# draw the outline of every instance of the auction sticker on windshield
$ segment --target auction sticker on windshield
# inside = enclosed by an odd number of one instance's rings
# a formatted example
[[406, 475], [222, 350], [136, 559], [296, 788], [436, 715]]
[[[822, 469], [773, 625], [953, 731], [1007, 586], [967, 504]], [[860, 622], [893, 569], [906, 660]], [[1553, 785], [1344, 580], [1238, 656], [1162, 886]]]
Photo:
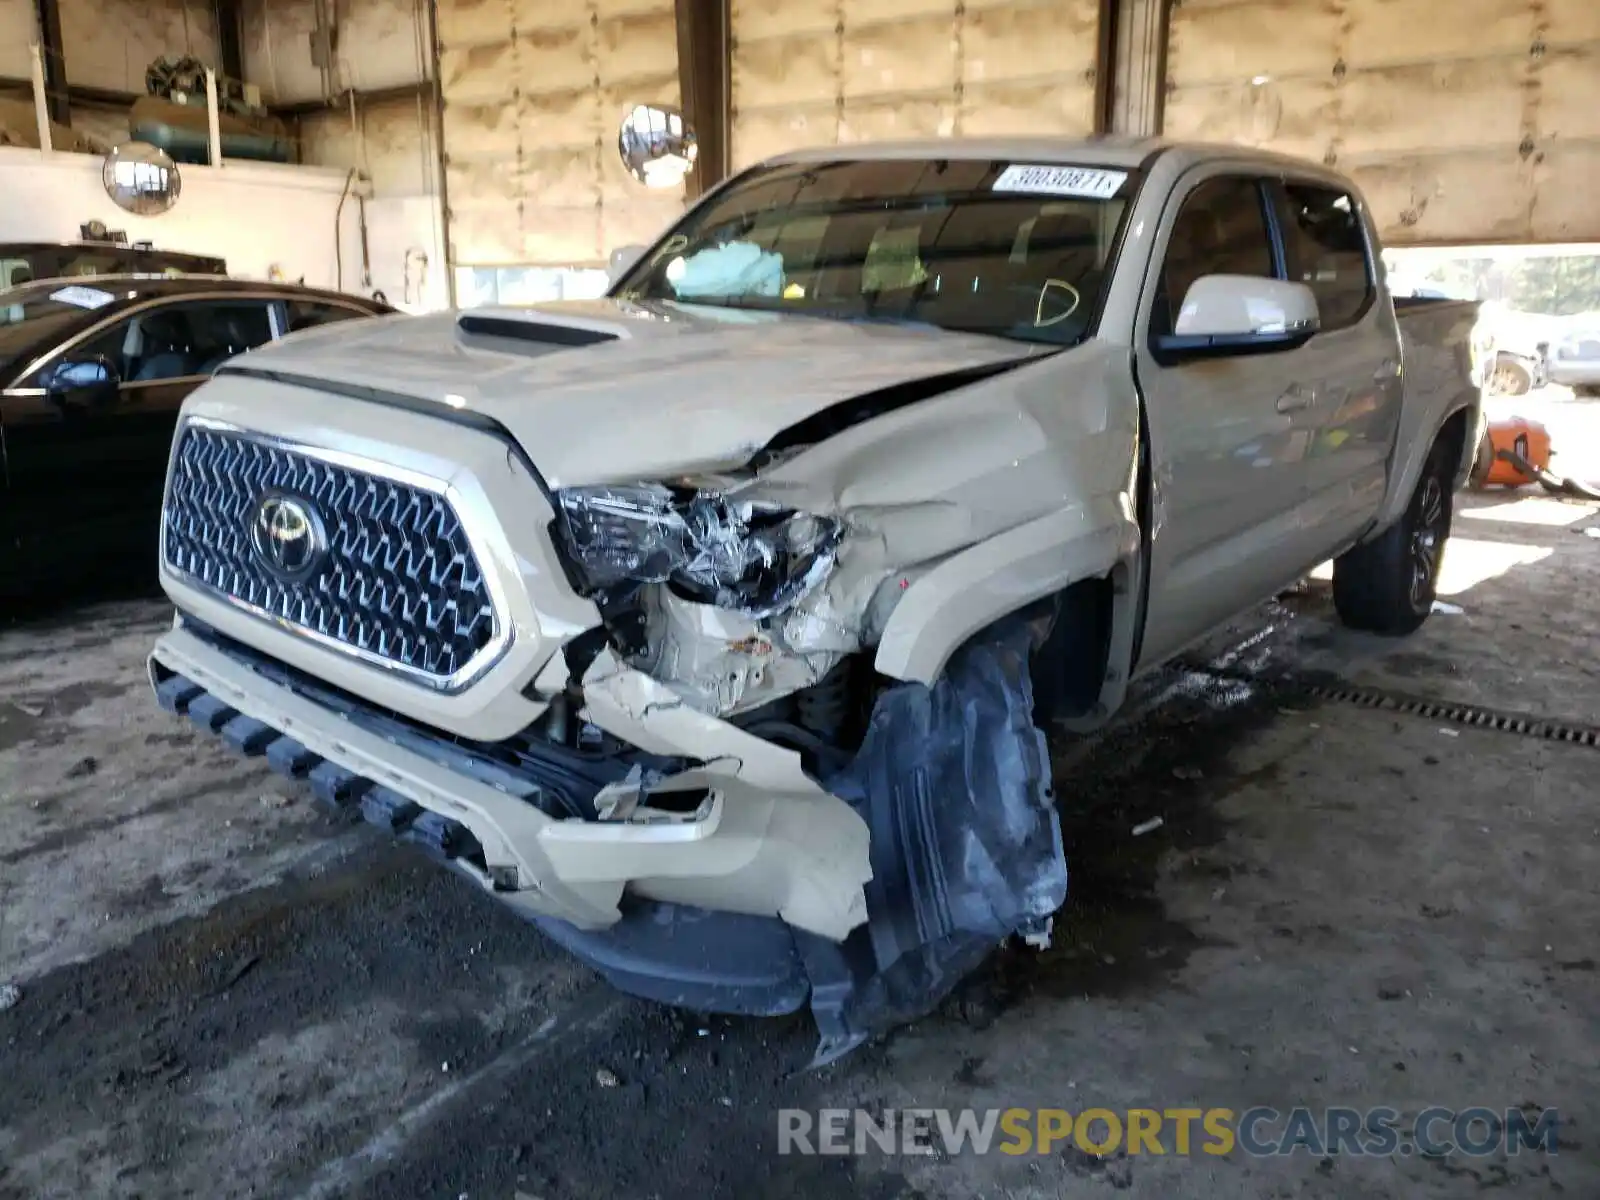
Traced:
[[1065, 166], [1012, 164], [1005, 169], [994, 182], [992, 190], [1009, 192], [1053, 194], [1098, 199], [1108, 199], [1115, 195], [1127, 178], [1127, 172], [1095, 168]]
[[72, 285], [50, 293], [50, 299], [62, 303], [88, 309], [96, 309], [112, 302], [115, 298], [112, 294], [99, 289], [76, 285]]

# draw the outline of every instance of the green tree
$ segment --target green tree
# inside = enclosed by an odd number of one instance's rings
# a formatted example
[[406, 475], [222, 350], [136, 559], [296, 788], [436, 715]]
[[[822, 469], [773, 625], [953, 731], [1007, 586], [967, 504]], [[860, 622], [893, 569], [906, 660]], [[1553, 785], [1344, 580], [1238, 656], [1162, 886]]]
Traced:
[[1600, 309], [1600, 255], [1529, 258], [1518, 264], [1507, 299], [1519, 310], [1550, 315], [1565, 316]]

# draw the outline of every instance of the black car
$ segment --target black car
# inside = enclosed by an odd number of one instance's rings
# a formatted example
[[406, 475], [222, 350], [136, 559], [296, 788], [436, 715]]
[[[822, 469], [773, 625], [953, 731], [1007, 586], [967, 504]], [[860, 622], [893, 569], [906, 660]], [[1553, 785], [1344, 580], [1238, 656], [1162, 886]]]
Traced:
[[214, 278], [121, 275], [40, 282], [0, 293], [0, 592], [15, 595], [49, 584], [94, 576], [121, 565], [153, 562], [169, 449], [181, 403], [225, 359], [311, 326], [392, 313], [388, 306], [359, 297], [289, 285]]

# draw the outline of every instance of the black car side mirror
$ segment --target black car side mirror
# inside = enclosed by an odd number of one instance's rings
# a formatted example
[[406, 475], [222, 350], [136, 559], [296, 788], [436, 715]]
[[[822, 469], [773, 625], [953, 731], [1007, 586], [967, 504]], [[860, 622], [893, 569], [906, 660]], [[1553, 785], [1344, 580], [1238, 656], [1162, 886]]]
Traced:
[[50, 396], [62, 402], [88, 406], [102, 405], [115, 400], [122, 381], [116, 367], [103, 355], [88, 358], [63, 360], [47, 370], [44, 382], [45, 389]]

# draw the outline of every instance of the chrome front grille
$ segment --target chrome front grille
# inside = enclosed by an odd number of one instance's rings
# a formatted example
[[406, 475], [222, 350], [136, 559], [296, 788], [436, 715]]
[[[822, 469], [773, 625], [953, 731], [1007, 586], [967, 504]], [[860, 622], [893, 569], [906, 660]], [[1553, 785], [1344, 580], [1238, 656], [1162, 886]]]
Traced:
[[[459, 517], [444, 496], [428, 488], [359, 469], [313, 451], [230, 430], [189, 423], [180, 430], [163, 517], [163, 553], [168, 566], [192, 582], [250, 610], [373, 663], [395, 669], [433, 687], [450, 689], [492, 657], [501, 630], [488, 584]], [[314, 513], [321, 550], [313, 568], [302, 577], [290, 578], [262, 552], [262, 540], [253, 529], [268, 498], [290, 498], [296, 510]]]

